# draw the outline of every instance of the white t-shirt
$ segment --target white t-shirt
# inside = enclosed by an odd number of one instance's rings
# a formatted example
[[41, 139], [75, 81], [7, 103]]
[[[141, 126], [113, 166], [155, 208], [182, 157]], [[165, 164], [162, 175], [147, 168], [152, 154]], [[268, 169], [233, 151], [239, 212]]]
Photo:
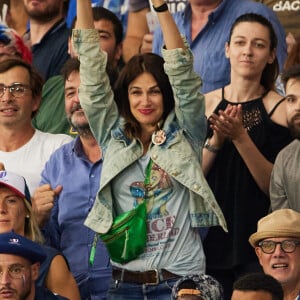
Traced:
[[51, 154], [58, 148], [62, 145], [73, 140], [70, 136], [63, 134], [54, 134], [42, 132], [36, 129], [33, 137], [24, 145], [18, 149], [14, 151], [10, 152], [6, 152], [0, 151], [0, 160], [4, 165], [6, 170], [11, 171], [18, 174], [23, 176], [25, 178], [32, 196], [35, 190], [39, 185], [41, 178], [41, 173], [43, 169], [45, 164], [48, 160]]

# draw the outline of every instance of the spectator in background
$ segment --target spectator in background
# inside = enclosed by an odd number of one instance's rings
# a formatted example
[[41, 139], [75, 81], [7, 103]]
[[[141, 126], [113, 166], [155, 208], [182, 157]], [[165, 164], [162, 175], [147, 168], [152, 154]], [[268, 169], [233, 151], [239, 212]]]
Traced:
[[6, 20], [8, 27], [12, 28], [17, 32], [19, 36], [23, 37], [26, 32], [28, 28], [28, 16], [24, 6], [24, 2], [21, 0], [8, 0], [8, 8]]
[[[126, 31], [127, 23], [128, 1], [129, 0], [93, 0], [91, 1], [92, 7], [103, 7], [109, 10], [116, 15], [121, 22], [123, 27], [124, 31]], [[70, 0], [69, 2], [69, 6], [67, 16], [67, 24], [69, 28], [71, 28], [75, 19], [76, 19], [76, 0]]]
[[[28, 189], [25, 179], [21, 176], [12, 172], [0, 170], [0, 196], [1, 212], [0, 233], [2, 234], [13, 230], [18, 234], [23, 236], [35, 242], [42, 244], [43, 240], [42, 235], [39, 229], [35, 218], [32, 212], [30, 195]], [[42, 245], [42, 247], [46, 255], [46, 259], [41, 264], [40, 271], [36, 280], [36, 285], [40, 287], [46, 287], [53, 292], [57, 293], [66, 297], [71, 300], [78, 300], [80, 299], [77, 285], [70, 271], [66, 259], [55, 249]]]
[[[99, 42], [101, 49], [107, 53], [107, 72], [109, 73], [110, 81], [113, 85], [118, 76], [118, 73], [121, 67], [122, 67], [121, 62], [123, 47], [123, 27], [121, 22], [114, 13], [109, 10], [105, 8], [100, 6], [95, 6], [97, 7], [92, 7], [92, 11], [95, 29], [99, 32]], [[69, 44], [68, 50], [71, 57], [77, 57], [77, 53], [74, 49], [70, 38], [68, 42]], [[76, 26], [76, 17], [74, 22], [73, 30]]]
[[[287, 52], [286, 49], [285, 32], [275, 13], [267, 7], [265, 5], [246, 0], [209, 0], [205, 1], [189, 0], [189, 3], [183, 12], [176, 13], [174, 16], [175, 21], [181, 33], [187, 38], [194, 56], [194, 67], [196, 72], [201, 76], [203, 83], [201, 90], [204, 94], [222, 87], [229, 83], [230, 79], [230, 65], [224, 51], [225, 44], [229, 39], [229, 35], [230, 29], [236, 18], [245, 13], [256, 13], [262, 15], [271, 22], [275, 31], [278, 40], [277, 51], [277, 56], [280, 68], [282, 71]], [[153, 43], [153, 52], [161, 55], [161, 49], [163, 45], [162, 32], [158, 29], [154, 34]]]
[[287, 125], [284, 98], [273, 90], [275, 81], [278, 75], [278, 65], [276, 54], [277, 38], [271, 23], [261, 15], [250, 13], [239, 16], [233, 24], [229, 34], [229, 39], [225, 50], [226, 56], [231, 65], [230, 84], [205, 95], [206, 107], [206, 115], [210, 125], [203, 151], [203, 169], [209, 184], [222, 210], [229, 228], [228, 233], [224, 233], [215, 227], [210, 228], [207, 236], [204, 241], [207, 267], [207, 273], [213, 276], [223, 285], [225, 293], [225, 299], [230, 299], [233, 282], [244, 273], [258, 271], [260, 267], [248, 242], [248, 237], [255, 229], [257, 221], [268, 213], [270, 204], [269, 195], [269, 183], [272, 169], [277, 153], [292, 140]]
[[[252, 1], [242, 0], [228, 0], [200, 1], [190, 0], [183, 11], [174, 14], [175, 21], [181, 33], [186, 36], [194, 54], [195, 60], [195, 71], [202, 77], [203, 83], [202, 91], [205, 93], [221, 87], [229, 82], [229, 64], [223, 53], [225, 43], [228, 39], [228, 32], [234, 20], [240, 15], [251, 12], [261, 14], [271, 21], [277, 35], [279, 43], [277, 51], [280, 68], [282, 70], [286, 55], [286, 49], [285, 32], [276, 15], [266, 6]], [[152, 49], [154, 53], [161, 54], [161, 49], [163, 42], [161, 31], [158, 29], [153, 38], [147, 26], [147, 14], [150, 10], [147, 1], [137, 2], [131, 0], [129, 7], [130, 11], [126, 36], [124, 40], [124, 61], [127, 62], [134, 54], [148, 52]]]
[[34, 129], [31, 123], [32, 118], [39, 108], [43, 84], [43, 80], [31, 65], [22, 60], [14, 58], [10, 58], [0, 62], [0, 157], [0, 161], [4, 164], [6, 169], [19, 174], [26, 178], [31, 194], [38, 186], [41, 178], [40, 175], [45, 163], [49, 158], [50, 154], [59, 147], [72, 139], [66, 135], [58, 135], [47, 133]]
[[280, 22], [283, 26], [285, 30], [288, 47], [292, 45], [295, 41], [296, 36], [300, 36], [300, 28], [299, 24], [300, 16], [300, 6], [298, 1], [290, 0], [281, 1], [275, 0], [256, 0], [254, 1], [259, 2], [269, 7], [276, 13], [278, 17]]
[[233, 294], [230, 300], [284, 300], [283, 291], [282, 287], [276, 279], [269, 275], [262, 273], [251, 273], [243, 276], [238, 279], [234, 282], [233, 289]]
[[[41, 107], [32, 121], [33, 126], [38, 129], [46, 132], [57, 133], [63, 133], [68, 134], [74, 137], [77, 134], [71, 126], [66, 117], [65, 112], [64, 78], [60, 75], [59, 75], [51, 78], [46, 82], [43, 88]], [[118, 76], [120, 60], [122, 55], [122, 50], [123, 30], [121, 21], [110, 11], [102, 7], [93, 7], [92, 10], [95, 28], [99, 31], [99, 42], [101, 47], [108, 55], [107, 71], [109, 72], [112, 85]], [[74, 51], [70, 39], [68, 45], [68, 51], [72, 57], [77, 57], [77, 55]]]
[[48, 243], [53, 247], [63, 252], [69, 263], [70, 267], [79, 287], [82, 300], [89, 299], [106, 299], [107, 292], [111, 278], [111, 272], [110, 259], [105, 246], [100, 240], [97, 244], [94, 264], [90, 264], [89, 257], [93, 243], [95, 232], [83, 224], [94, 203], [99, 187], [102, 164], [102, 155], [101, 150], [91, 131], [86, 117], [79, 103], [78, 90], [80, 84], [79, 69], [79, 62], [75, 57], [66, 62], [63, 68], [63, 74], [65, 85], [65, 107], [68, 120], [78, 135], [72, 142], [64, 145], [54, 152], [46, 164], [42, 174], [41, 186], [36, 191], [33, 198], [34, 211]]
[[[288, 49], [288, 55], [285, 62], [284, 67], [284, 71], [289, 69], [290, 68], [295, 65], [300, 64], [300, 35], [296, 37], [294, 43], [290, 45], [290, 46]], [[277, 81], [276, 82], [276, 89], [281, 93], [279, 94], [285, 95], [286, 93], [284, 85], [286, 84], [281, 77], [283, 75], [281, 74], [280, 74]]]
[[295, 43], [292, 45], [291, 46], [288, 52], [288, 55], [284, 65], [284, 69], [286, 70], [290, 68], [292, 66], [298, 64], [300, 64], [300, 35], [295, 37]]
[[[156, 14], [149, 6], [149, 0], [129, 0], [129, 7], [127, 27], [126, 33], [124, 41], [123, 54], [123, 58], [126, 63], [133, 55], [140, 53], [152, 52], [152, 46], [153, 32], [157, 23]], [[168, 6], [171, 13], [182, 11], [185, 7], [188, 0], [178, 0], [180, 1], [167, 0], [166, 2]], [[152, 26], [148, 25], [152, 24]]]
[[35, 282], [38, 276], [40, 263], [42, 263], [45, 259], [45, 254], [42, 248], [37, 244], [13, 232], [0, 234], [0, 267], [1, 271], [0, 276], [0, 292], [1, 290], [0, 298], [3, 299], [38, 300], [42, 299], [47, 300], [53, 300], [66, 299], [66, 298], [55, 295], [47, 289], [40, 287], [36, 287]]
[[59, 74], [63, 65], [68, 58], [68, 41], [69, 31], [67, 28], [65, 21], [64, 0], [52, 0], [38, 1], [24, 0], [25, 9], [29, 17], [29, 26], [30, 28], [25, 37], [30, 42], [33, 56], [33, 65], [39, 72], [45, 81], [51, 77]]
[[5, 23], [6, 25], [7, 16], [9, 8], [10, 2], [9, 0], [0, 0], [0, 17], [1, 23]]
[[249, 241], [252, 247], [254, 248], [259, 261], [265, 273], [272, 276], [281, 283], [284, 293], [284, 300], [300, 300], [300, 225], [300, 213], [297, 212], [291, 209], [280, 209], [260, 219], [257, 224], [257, 231], [249, 237]]
[[0, 24], [0, 61], [4, 60], [10, 57], [17, 57], [21, 58], [31, 65], [32, 62], [32, 54], [30, 48], [25, 44], [23, 40], [13, 29], [8, 27], [4, 24]]
[[286, 92], [286, 112], [288, 124], [291, 133], [295, 140], [283, 149], [280, 152], [276, 158], [271, 175], [270, 188], [270, 197], [272, 210], [275, 210], [283, 208], [290, 208], [300, 212], [300, 201], [299, 197], [300, 193], [300, 171], [299, 167], [300, 155], [300, 64], [291, 67], [283, 73], [282, 78]]

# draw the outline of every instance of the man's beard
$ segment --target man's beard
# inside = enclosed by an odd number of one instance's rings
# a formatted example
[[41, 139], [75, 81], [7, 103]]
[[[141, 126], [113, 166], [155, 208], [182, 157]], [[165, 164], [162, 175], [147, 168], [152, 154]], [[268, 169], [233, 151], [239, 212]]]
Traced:
[[44, 10], [28, 10], [25, 6], [25, 9], [30, 18], [37, 21], [41, 23], [46, 23], [52, 20], [58, 16], [59, 14], [60, 16], [60, 7], [58, 3], [49, 7]]
[[27, 300], [31, 292], [31, 283], [30, 285], [31, 278], [25, 278], [24, 274], [22, 278], [23, 282], [23, 286], [21, 291], [10, 287], [11, 286], [6, 286], [2, 288], [1, 289], [1, 293], [4, 291], [9, 291], [14, 295], [12, 296], [16, 296], [16, 300]]
[[71, 120], [69, 120], [71, 125], [75, 130], [76, 131], [77, 131], [79, 135], [85, 137], [92, 136], [92, 133], [90, 127], [88, 123], [80, 124], [71, 122]]
[[294, 119], [299, 118], [299, 115], [295, 116], [288, 122], [288, 127], [293, 138], [295, 138], [299, 140], [300, 140], [300, 127], [299, 125], [295, 125], [294, 123]]
[[[72, 120], [73, 117], [79, 107], [77, 105], [76, 107], [72, 109], [71, 114], [68, 118], [68, 120], [72, 127], [77, 131], [80, 136], [92, 136], [92, 133], [88, 122], [82, 122], [80, 123], [75, 121], [77, 120]], [[82, 112], [77, 113], [80, 114], [84, 115], [84, 113]]]

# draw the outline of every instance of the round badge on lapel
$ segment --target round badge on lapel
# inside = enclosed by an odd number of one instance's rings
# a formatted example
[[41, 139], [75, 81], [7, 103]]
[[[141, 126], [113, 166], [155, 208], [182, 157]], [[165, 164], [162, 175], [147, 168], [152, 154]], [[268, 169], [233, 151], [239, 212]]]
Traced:
[[163, 144], [166, 140], [166, 135], [164, 131], [165, 130], [157, 130], [159, 131], [155, 131], [152, 135], [152, 140], [153, 144], [158, 145], [159, 145]]

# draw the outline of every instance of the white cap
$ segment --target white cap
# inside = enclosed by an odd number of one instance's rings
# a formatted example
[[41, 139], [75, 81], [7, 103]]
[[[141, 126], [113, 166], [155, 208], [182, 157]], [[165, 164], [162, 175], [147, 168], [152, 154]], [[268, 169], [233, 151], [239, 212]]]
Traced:
[[9, 171], [0, 171], [0, 185], [3, 185], [10, 189], [10, 190], [14, 192], [21, 197], [26, 199], [27, 200], [31, 203], [30, 195], [28, 187], [24, 178], [24, 177], [21, 176]]

